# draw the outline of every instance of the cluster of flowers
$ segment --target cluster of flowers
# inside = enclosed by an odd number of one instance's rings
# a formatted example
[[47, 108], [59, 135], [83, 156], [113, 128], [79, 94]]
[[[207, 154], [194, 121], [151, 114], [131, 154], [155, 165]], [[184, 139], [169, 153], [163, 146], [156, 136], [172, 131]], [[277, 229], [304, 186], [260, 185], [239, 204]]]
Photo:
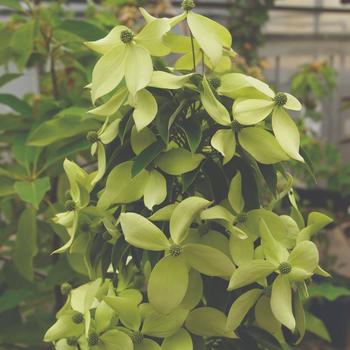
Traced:
[[[274, 203], [288, 195], [291, 206], [291, 215], [278, 215], [272, 211], [274, 205], [270, 203], [266, 210], [261, 203], [253, 209], [248, 203], [244, 168], [252, 169], [259, 181], [263, 179], [259, 166], [269, 167], [272, 172], [288, 178], [280, 162], [292, 160], [305, 162], [299, 151], [299, 133], [287, 110], [301, 110], [299, 100], [287, 93], [276, 93], [265, 83], [240, 73], [231, 72], [231, 62], [236, 54], [231, 48], [232, 40], [230, 33], [221, 25], [193, 11], [194, 2], [185, 0], [182, 14], [173, 18], [156, 19], [141, 9], [147, 25], [137, 34], [122, 26], [116, 26], [105, 38], [85, 44], [102, 55], [94, 68], [90, 88], [93, 103], [101, 101], [89, 114], [103, 123], [99, 131], [90, 131], [91, 154], [97, 156], [97, 170], [89, 173], [72, 161], [65, 160], [64, 165], [70, 188], [65, 212], [56, 215], [55, 222], [66, 227], [69, 239], [56, 253], [66, 252], [93, 281], [73, 289], [67, 284], [63, 289], [68, 296], [66, 303], [57, 315], [57, 322], [46, 332], [45, 341], [54, 342], [57, 349], [193, 350], [192, 335], [207, 337], [238, 338], [236, 330], [243, 323], [254, 324], [269, 332], [281, 343], [285, 342], [282, 327], [287, 328], [301, 339], [305, 330], [302, 299], [307, 293], [306, 281], [316, 274], [328, 276], [320, 267], [317, 247], [311, 241], [311, 236], [332, 221], [325, 214], [312, 212], [304, 222], [296, 204], [290, 180], [281, 193], [275, 193]], [[227, 291], [236, 290], [226, 313], [210, 305], [203, 280], [209, 278], [215, 285], [217, 277], [227, 281]], [[205, 181], [205, 169], [209, 161], [222, 171], [227, 183], [224, 198], [211, 194]], [[157, 58], [171, 54], [180, 55], [173, 67], [167, 67]], [[186, 20], [190, 36], [179, 35], [170, 30]], [[197, 66], [202, 64], [203, 74], [196, 73]], [[114, 253], [110, 256], [105, 253], [110, 247]], [[246, 164], [241, 169], [237, 160]], [[214, 183], [222, 180], [211, 178]]]

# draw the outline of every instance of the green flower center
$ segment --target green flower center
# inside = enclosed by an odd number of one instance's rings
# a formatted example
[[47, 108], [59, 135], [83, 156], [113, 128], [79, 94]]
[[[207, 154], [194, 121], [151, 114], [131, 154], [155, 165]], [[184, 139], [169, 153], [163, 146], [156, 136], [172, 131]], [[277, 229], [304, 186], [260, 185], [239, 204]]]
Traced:
[[231, 129], [235, 132], [239, 132], [237, 131], [241, 130], [242, 126], [237, 120], [233, 120], [231, 124]]
[[123, 30], [120, 35], [120, 38], [122, 42], [126, 44], [130, 43], [133, 39], [134, 35], [132, 31], [130, 30]]
[[69, 283], [65, 282], [61, 285], [60, 289], [61, 291], [62, 296], [63, 295], [68, 295], [72, 289], [72, 287]]
[[211, 86], [215, 89], [219, 88], [221, 86], [221, 82], [220, 78], [216, 77], [215, 77], [211, 79], [210, 78], [209, 82]]
[[169, 250], [170, 254], [175, 257], [179, 256], [182, 252], [182, 247], [178, 245], [172, 245]]
[[86, 136], [87, 140], [91, 143], [94, 143], [98, 141], [99, 139], [98, 133], [94, 131], [90, 131]]
[[95, 333], [90, 333], [88, 337], [88, 345], [90, 346], [94, 346], [98, 344], [99, 343], [99, 339], [98, 334], [94, 332]]
[[74, 337], [70, 337], [66, 339], [67, 345], [70, 346], [76, 346], [77, 344], [77, 339]]
[[291, 264], [287, 262], [283, 262], [279, 265], [278, 270], [279, 270], [281, 274], [289, 274], [291, 272], [292, 268]]
[[75, 324], [79, 324], [83, 322], [84, 319], [83, 314], [78, 312], [79, 313], [77, 313], [72, 316], [72, 320]]
[[282, 93], [277, 93], [275, 97], [274, 98], [275, 104], [280, 107], [285, 105], [287, 102], [287, 98], [286, 94]]
[[184, 11], [188, 11], [192, 10], [196, 6], [194, 1], [192, 0], [183, 0], [182, 3], [182, 8]]
[[247, 221], [248, 217], [246, 213], [241, 213], [237, 215], [236, 218], [235, 223], [245, 223]]
[[67, 200], [65, 203], [65, 207], [66, 211], [71, 211], [75, 210], [76, 206], [75, 202], [72, 200]]
[[143, 334], [139, 331], [134, 332], [131, 336], [131, 338], [134, 344], [138, 344], [142, 343], [142, 342], [144, 338]]

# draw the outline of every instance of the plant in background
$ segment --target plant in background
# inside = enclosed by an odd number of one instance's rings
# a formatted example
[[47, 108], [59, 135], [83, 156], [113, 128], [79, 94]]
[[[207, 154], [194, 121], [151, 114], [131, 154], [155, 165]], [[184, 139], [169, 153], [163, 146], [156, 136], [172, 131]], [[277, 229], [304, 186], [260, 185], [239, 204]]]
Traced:
[[[232, 37], [225, 27], [195, 12], [193, 0], [183, 0], [183, 13], [173, 18], [154, 18], [141, 8], [146, 24], [138, 34], [123, 26], [116, 26], [104, 38], [85, 44], [101, 55], [93, 70], [90, 88], [94, 108], [90, 110], [91, 120], [100, 122], [100, 127], [92, 128], [88, 134], [92, 152], [97, 158], [96, 167], [83, 169], [79, 162], [65, 160], [64, 167], [70, 186], [64, 211], [54, 217], [69, 236], [57, 251], [75, 256], [92, 281], [72, 289], [66, 284], [67, 301], [57, 314], [55, 322], [45, 335], [45, 341], [54, 343], [57, 349], [158, 349], [169, 350], [182, 349], [287, 348], [287, 342], [298, 343], [305, 333], [305, 319], [302, 301], [307, 295], [307, 283], [314, 275], [329, 276], [318, 266], [318, 251], [311, 237], [332, 220], [325, 215], [313, 211], [305, 221], [299, 211], [293, 194], [291, 176], [285, 171], [284, 164], [295, 160], [305, 161], [299, 153], [299, 133], [284, 107], [299, 110], [299, 102], [291, 95], [273, 91], [263, 82], [240, 73], [230, 73], [231, 59], [235, 54], [231, 48]], [[188, 24], [190, 36], [186, 38], [171, 31], [180, 21]], [[278, 213], [273, 210], [286, 195], [290, 204], [290, 212]], [[174, 67], [169, 67], [160, 58], [174, 53], [181, 54]]]
[[[62, 165], [62, 160], [66, 157], [74, 158], [79, 154], [80, 165], [86, 168], [93, 160], [89, 152], [90, 143], [86, 138], [87, 132], [100, 126], [100, 122], [91, 118], [85, 112], [90, 106], [89, 93], [84, 91], [96, 56], [82, 44], [87, 40], [95, 40], [106, 34], [111, 24], [115, 25], [116, 17], [104, 7], [99, 7], [98, 16], [94, 5], [89, 6], [79, 20], [62, 6], [63, 0], [42, 4], [38, 1], [27, 1], [7, 0], [0, 3], [7, 7], [4, 11], [11, 10], [10, 15], [0, 25], [1, 48], [0, 53], [1, 76], [0, 81], [1, 90], [0, 97], [1, 110], [0, 119], [0, 243], [1, 277], [0, 298], [1, 302], [0, 313], [0, 347], [47, 349], [42, 339], [48, 324], [52, 321], [54, 314], [64, 301], [60, 291], [60, 284], [68, 279], [80, 283], [86, 282], [85, 271], [80, 268], [82, 264], [75, 254], [50, 256], [52, 251], [59, 248], [60, 238], [65, 240], [68, 233], [52, 221], [55, 214], [63, 210], [68, 183]], [[21, 76], [28, 76], [29, 70], [31, 77], [38, 73], [38, 92], [29, 92], [22, 98], [4, 92], [7, 84], [20, 82]], [[108, 134], [101, 132], [98, 137], [104, 142], [108, 142]]]
[[261, 0], [257, 1], [247, 0], [235, 0], [230, 3], [230, 15], [228, 25], [230, 32], [234, 34], [235, 41], [234, 46], [240, 54], [240, 56], [235, 62], [235, 67], [244, 73], [263, 79], [262, 69], [264, 69], [266, 64], [264, 60], [260, 56], [259, 58], [258, 50], [264, 43], [265, 38], [262, 32], [262, 28], [267, 22], [269, 18], [268, 10], [274, 6], [274, 0]]

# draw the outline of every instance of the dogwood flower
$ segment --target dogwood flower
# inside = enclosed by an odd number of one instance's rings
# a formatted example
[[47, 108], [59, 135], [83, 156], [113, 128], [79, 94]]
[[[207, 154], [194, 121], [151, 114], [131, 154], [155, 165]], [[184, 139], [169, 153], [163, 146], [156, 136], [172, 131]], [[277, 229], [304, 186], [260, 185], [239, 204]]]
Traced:
[[300, 137], [298, 129], [294, 122], [286, 111], [286, 109], [295, 111], [299, 111], [302, 107], [299, 101], [293, 96], [287, 93], [280, 92], [276, 94], [272, 89], [262, 84], [252, 86], [259, 91], [259, 95], [255, 98], [254, 95], [247, 97], [246, 96], [237, 98], [233, 105], [232, 110], [235, 120], [242, 125], [251, 125], [258, 124], [272, 114], [272, 129], [279, 144], [287, 155], [291, 158], [303, 162], [305, 161], [299, 153]]
[[290, 252], [279, 242], [273, 236], [270, 230], [263, 219], [260, 220], [260, 231], [263, 249], [266, 260], [260, 259], [253, 260], [238, 267], [232, 276], [229, 285], [228, 290], [236, 289], [252, 283], [275, 272], [277, 275], [272, 285], [271, 300], [271, 309], [276, 319], [292, 331], [295, 329], [296, 323], [293, 313], [292, 306], [292, 284], [295, 282], [301, 282], [307, 279], [311, 278], [318, 265], [319, 256], [317, 246], [310, 241], [303, 241], [297, 244], [294, 249]]
[[171, 216], [169, 225], [170, 229], [170, 239], [154, 224], [141, 215], [134, 213], [123, 213], [120, 218], [122, 230], [126, 241], [133, 246], [148, 250], [163, 251], [167, 254], [156, 264], [151, 273], [148, 284], [148, 297], [151, 304], [157, 311], [165, 314], [170, 312], [176, 308], [183, 300], [188, 287], [189, 275], [190, 267], [208, 276], [220, 276], [225, 278], [233, 272], [235, 267], [231, 260], [223, 253], [216, 249], [203, 244], [193, 243], [186, 240], [189, 235], [189, 229], [193, 221], [200, 212], [208, 206], [211, 202], [199, 197], [188, 197], [176, 206]]
[[265, 164], [272, 164], [289, 159], [288, 155], [281, 147], [272, 133], [259, 126], [245, 127], [236, 119], [232, 121], [229, 113], [225, 106], [216, 98], [209, 84], [208, 80], [204, 77], [202, 82], [201, 101], [204, 108], [212, 119], [223, 127], [214, 134], [211, 139], [211, 146], [224, 156], [223, 163], [225, 164], [230, 161], [235, 154], [238, 142], [241, 147], [254, 157], [259, 162]]
[[124, 26], [117, 26], [110, 31], [108, 35], [101, 39], [93, 42], [87, 42], [86, 45], [93, 50], [103, 55], [96, 64], [92, 73], [91, 94], [94, 103], [98, 98], [107, 94], [119, 85], [124, 77], [128, 89], [133, 96], [139, 91], [146, 87], [152, 78], [153, 69], [153, 65], [151, 56], [162, 56], [168, 54], [169, 50], [163, 43], [163, 35], [171, 29], [166, 19], [157, 19], [147, 24], [139, 33], [135, 34], [128, 28]]

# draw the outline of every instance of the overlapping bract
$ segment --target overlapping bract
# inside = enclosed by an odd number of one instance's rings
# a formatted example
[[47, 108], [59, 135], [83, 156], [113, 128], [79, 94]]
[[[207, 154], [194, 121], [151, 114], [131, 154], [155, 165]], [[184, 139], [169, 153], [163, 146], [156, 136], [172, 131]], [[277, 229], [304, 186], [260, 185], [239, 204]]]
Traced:
[[[66, 252], [77, 264], [77, 269], [94, 281], [71, 290], [65, 305], [57, 315], [57, 321], [46, 333], [45, 340], [54, 342], [57, 349], [79, 349], [193, 350], [192, 335], [233, 339], [239, 337], [239, 327], [246, 322], [248, 313], [255, 314], [248, 322], [271, 333], [279, 342], [285, 343], [282, 327], [303, 336], [303, 310], [300, 297], [307, 290], [306, 283], [314, 274], [327, 275], [318, 265], [318, 251], [310, 237], [332, 221], [325, 214], [311, 212], [306, 223], [300, 213], [289, 185], [278, 192], [275, 183], [270, 204], [255, 192], [258, 203], [252, 203], [248, 191], [255, 191], [251, 181], [260, 182], [264, 180], [263, 169], [267, 169], [277, 177], [289, 178], [278, 163], [292, 160], [305, 161], [299, 152], [299, 133], [287, 110], [300, 110], [301, 104], [288, 93], [275, 93], [266, 83], [240, 73], [231, 72], [231, 61], [235, 54], [231, 48], [231, 35], [224, 27], [190, 10], [191, 1], [186, 1], [188, 7], [184, 13], [171, 19], [156, 19], [141, 9], [147, 24], [137, 35], [125, 27], [117, 26], [106, 37], [86, 45], [102, 55], [94, 69], [90, 87], [93, 102], [99, 105], [90, 111], [92, 118], [104, 121], [99, 130], [94, 130], [87, 136], [91, 144], [91, 154], [97, 156], [97, 170], [89, 174], [74, 162], [66, 160], [64, 166], [70, 185], [66, 211], [56, 215], [55, 221], [66, 228], [70, 239], [56, 252]], [[228, 291], [238, 290], [225, 313], [216, 308], [208, 296], [210, 283], [217, 284], [217, 278], [224, 280]], [[174, 68], [152, 63], [152, 58], [171, 53], [181, 54]], [[291, 210], [291, 215], [280, 215], [271, 210], [288, 193]], [[170, 30], [179, 23], [186, 20], [191, 33], [190, 37], [179, 36]], [[203, 64], [204, 76], [195, 71], [199, 63]]]

